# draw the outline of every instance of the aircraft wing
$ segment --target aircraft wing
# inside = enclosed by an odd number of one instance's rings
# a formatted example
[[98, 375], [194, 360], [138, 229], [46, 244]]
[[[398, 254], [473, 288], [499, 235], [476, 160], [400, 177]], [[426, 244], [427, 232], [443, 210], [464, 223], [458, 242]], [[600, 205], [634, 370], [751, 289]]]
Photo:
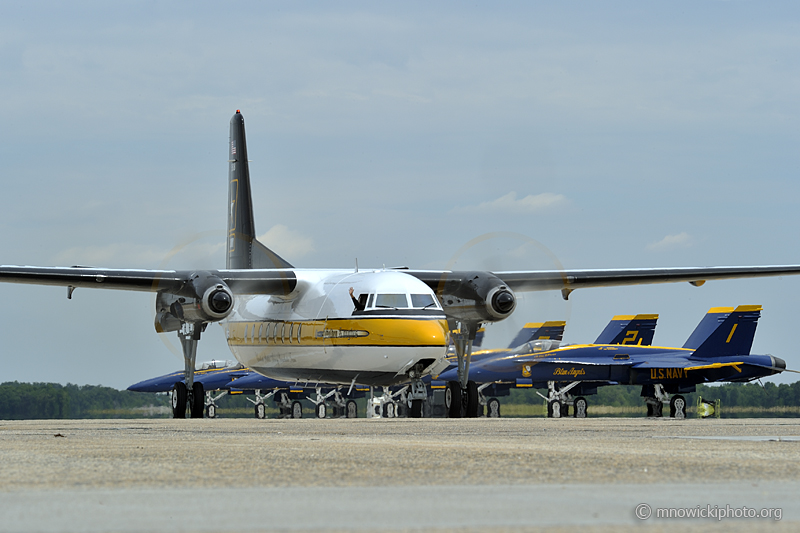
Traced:
[[[463, 271], [406, 270], [406, 272], [422, 280], [438, 293], [465, 294], [463, 290], [471, 285], [476, 287], [493, 285], [504, 284], [513, 291], [525, 292], [530, 291], [561, 290], [565, 300], [574, 289], [583, 288], [679, 282], [688, 282], [698, 287], [710, 280], [789, 275], [800, 274], [800, 265], [779, 265], [773, 266], [672, 267], [662, 268], [606, 269], [529, 271], [503, 271], [499, 272]], [[485, 280], [488, 276], [495, 281]]]
[[[76, 288], [98, 288], [155, 292], [163, 291], [177, 294], [189, 283], [198, 271], [186, 270], [157, 270], [109, 269], [77, 266], [73, 267], [43, 267], [2, 265], [0, 269], [0, 282], [63, 286], [70, 286]], [[266, 269], [264, 270], [222, 270], [202, 271], [201, 274], [210, 274], [223, 280], [235, 294], [287, 294], [293, 290], [296, 284], [296, 276], [291, 269]]]
[[689, 282], [698, 286], [709, 280], [772, 276], [800, 274], [800, 265], [784, 265], [778, 266], [688, 267], [619, 269], [567, 270], [559, 271], [529, 271], [495, 272], [496, 276], [505, 282], [514, 291], [530, 291], [560, 289], [572, 290], [585, 287], [600, 287], [677, 282]]

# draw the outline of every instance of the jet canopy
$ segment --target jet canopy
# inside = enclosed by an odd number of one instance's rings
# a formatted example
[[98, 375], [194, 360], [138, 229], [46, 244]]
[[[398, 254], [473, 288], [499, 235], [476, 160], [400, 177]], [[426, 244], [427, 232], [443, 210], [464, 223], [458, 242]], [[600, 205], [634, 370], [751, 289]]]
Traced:
[[553, 339], [540, 339], [538, 340], [530, 341], [523, 344], [514, 351], [514, 355], [522, 355], [550, 351], [559, 348], [561, 344], [560, 341]]

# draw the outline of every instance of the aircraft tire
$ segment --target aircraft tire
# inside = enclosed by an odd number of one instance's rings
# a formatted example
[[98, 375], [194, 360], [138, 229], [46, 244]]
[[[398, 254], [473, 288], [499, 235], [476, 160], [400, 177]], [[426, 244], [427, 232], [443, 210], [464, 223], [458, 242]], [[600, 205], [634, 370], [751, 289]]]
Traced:
[[179, 419], [180, 418], [185, 418], [187, 402], [187, 390], [186, 385], [182, 382], [178, 382], [173, 386], [171, 399], [172, 403], [173, 418]]
[[653, 405], [648, 402], [646, 402], [646, 406], [647, 412], [646, 416], [648, 417], [652, 417], [654, 416], [653, 412], [654, 413]]
[[216, 418], [216, 406], [213, 404], [211, 404], [206, 407], [206, 417], [210, 419]]
[[682, 419], [686, 418], [686, 401], [684, 397], [680, 395], [676, 395], [671, 398], [670, 403], [670, 417], [673, 418]]
[[400, 418], [408, 418], [408, 405], [404, 402], [400, 401], [395, 404], [395, 417]]
[[557, 400], [553, 400], [548, 403], [548, 412], [547, 414], [548, 418], [561, 418], [562, 411], [561, 410], [561, 403]]
[[266, 417], [266, 410], [265, 405], [263, 402], [259, 402], [255, 404], [254, 408], [255, 418], [258, 419], [265, 419]]
[[487, 403], [487, 409], [486, 416], [489, 418], [501, 418], [500, 411], [500, 401], [496, 398], [491, 398]]
[[322, 419], [326, 418], [327, 414], [327, 407], [325, 403], [323, 402], [324, 403], [317, 404], [315, 408], [315, 414], [317, 418]]
[[205, 403], [204, 405], [205, 395], [203, 383], [195, 382], [192, 388], [192, 400], [190, 406], [190, 418], [203, 418], [205, 409]]
[[358, 418], [358, 410], [357, 403], [353, 400], [347, 400], [345, 409], [346, 413], [346, 418]]
[[576, 418], [587, 418], [587, 413], [588, 403], [586, 399], [582, 397], [579, 397], [574, 400], [573, 409], [573, 416]]
[[445, 406], [447, 410], [448, 418], [462, 418], [463, 404], [463, 396], [460, 383], [456, 381], [448, 381], [445, 391]]
[[410, 418], [423, 418], [424, 400], [412, 400], [409, 415]]
[[383, 415], [386, 418], [395, 418], [396, 416], [396, 407], [394, 403], [392, 402], [388, 402], [384, 404]]
[[472, 418], [480, 416], [480, 411], [482, 407], [480, 404], [479, 399], [478, 387], [476, 383], [470, 380], [467, 384], [466, 395], [467, 402], [466, 405], [466, 416]]
[[291, 418], [293, 418], [297, 419], [302, 418], [303, 411], [302, 406], [302, 404], [298, 401], [293, 401], [291, 407]]

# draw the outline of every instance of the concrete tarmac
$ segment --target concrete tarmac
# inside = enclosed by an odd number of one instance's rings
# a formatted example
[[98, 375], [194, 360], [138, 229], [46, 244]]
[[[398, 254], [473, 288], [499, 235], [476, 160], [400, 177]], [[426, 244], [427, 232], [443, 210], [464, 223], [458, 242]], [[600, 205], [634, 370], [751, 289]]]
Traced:
[[[219, 418], [214, 420], [156, 420], [0, 421], [0, 531], [219, 531], [474, 530], [621, 531], [646, 527], [651, 531], [671, 530], [750, 531], [792, 531], [800, 529], [800, 419], [734, 419], [684, 420], [629, 418], [564, 419], [268, 420]], [[671, 507], [673, 518], [658, 518]], [[685, 518], [702, 512], [713, 517]], [[743, 518], [755, 512], [765, 517]]]

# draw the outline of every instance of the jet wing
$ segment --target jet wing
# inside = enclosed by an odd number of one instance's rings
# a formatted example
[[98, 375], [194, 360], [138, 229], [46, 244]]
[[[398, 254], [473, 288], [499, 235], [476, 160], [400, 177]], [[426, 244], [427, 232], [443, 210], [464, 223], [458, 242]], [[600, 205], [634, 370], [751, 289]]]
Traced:
[[[73, 267], [43, 267], [2, 265], [0, 269], [0, 282], [63, 286], [78, 288], [98, 288], [155, 292], [163, 291], [173, 293], [178, 293], [197, 271], [189, 270], [157, 270], [109, 269], [77, 266]], [[217, 276], [224, 281], [235, 294], [287, 294], [293, 290], [296, 285], [296, 275], [289, 269], [250, 270], [225, 270], [205, 271]]]

